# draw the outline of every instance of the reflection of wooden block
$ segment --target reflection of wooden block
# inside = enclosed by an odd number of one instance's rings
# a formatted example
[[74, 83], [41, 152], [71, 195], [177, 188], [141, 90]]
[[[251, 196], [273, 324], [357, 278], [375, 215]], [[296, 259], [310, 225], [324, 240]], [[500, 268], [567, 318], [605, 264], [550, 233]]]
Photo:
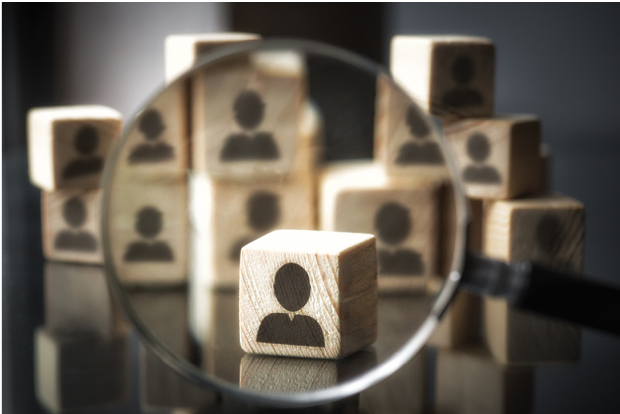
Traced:
[[[583, 205], [577, 201], [564, 196], [546, 196], [548, 197], [492, 202], [487, 205], [485, 230], [484, 255], [509, 262], [530, 260], [560, 271], [580, 273], [582, 269], [585, 225]], [[575, 326], [512, 309], [501, 299], [485, 299], [484, 334], [489, 347], [495, 358], [505, 363], [569, 362], [577, 360], [580, 352], [580, 329]]]
[[462, 290], [456, 294], [449, 308], [443, 316], [437, 329], [429, 341], [429, 345], [451, 349], [465, 345], [478, 342], [480, 338], [481, 317], [482, 299], [478, 296]]
[[80, 410], [104, 407], [122, 403], [127, 397], [128, 391], [127, 345], [125, 336], [103, 341], [93, 336], [55, 335], [40, 327], [35, 333], [35, 391], [39, 402], [51, 412], [64, 412], [68, 410]]
[[123, 284], [177, 284], [186, 282], [187, 248], [187, 204], [185, 183], [180, 181], [176, 184], [125, 185], [121, 182], [112, 186], [110, 197], [109, 227], [110, 245], [116, 273]]
[[450, 145], [468, 196], [473, 198], [496, 199], [507, 199], [537, 191], [540, 184], [542, 165], [540, 154], [540, 122], [536, 117], [525, 115], [511, 115], [484, 119], [464, 120], [445, 125], [443, 129], [446, 140]]
[[435, 179], [430, 179], [415, 177], [389, 178], [378, 164], [367, 162], [342, 162], [334, 165], [324, 170], [321, 183], [321, 230], [369, 233], [376, 234], [379, 269], [378, 273], [379, 289], [383, 291], [424, 288], [428, 278], [435, 273], [437, 246], [439, 182]]
[[101, 201], [102, 191], [98, 189], [90, 190], [65, 189], [52, 192], [42, 192], [42, 220], [43, 250], [46, 258], [52, 260], [92, 263], [103, 263], [103, 251], [101, 235]]
[[102, 267], [47, 262], [45, 270], [44, 284], [45, 288], [45, 325], [47, 330], [54, 334], [93, 334], [104, 339], [109, 339], [119, 334], [126, 332], [128, 328], [127, 324], [118, 305], [109, 294], [105, 273]]
[[396, 81], [408, 92], [422, 109], [436, 116], [461, 118], [490, 116], [493, 112], [494, 91], [495, 47], [489, 39], [477, 37], [448, 35], [446, 36], [396, 36], [392, 39], [390, 68]]
[[61, 188], [99, 188], [101, 175], [109, 152], [115, 140], [120, 137], [122, 126], [122, 115], [115, 110], [102, 106], [63, 106], [31, 109], [28, 114], [28, 138], [30, 179], [33, 184], [47, 191], [51, 191]]
[[447, 413], [510, 414], [523, 414], [531, 412], [533, 404], [534, 382], [533, 368], [525, 367], [510, 367], [504, 366], [493, 360], [486, 350], [477, 347], [456, 351], [440, 350], [437, 359], [436, 382], [436, 401], [435, 412], [439, 414]]
[[335, 359], [342, 358], [374, 342], [376, 338], [377, 308], [376, 261], [375, 239], [372, 235], [364, 234], [289, 230], [279, 230], [271, 233], [244, 247], [241, 254], [239, 303], [241, 345], [245, 352], [281, 356], [298, 356]]

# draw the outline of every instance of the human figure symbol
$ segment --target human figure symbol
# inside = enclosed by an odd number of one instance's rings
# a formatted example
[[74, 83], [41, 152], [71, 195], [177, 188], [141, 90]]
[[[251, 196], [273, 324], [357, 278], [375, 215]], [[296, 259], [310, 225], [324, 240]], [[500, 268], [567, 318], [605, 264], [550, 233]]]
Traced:
[[[167, 243], [162, 241], [155, 241], [151, 242], [141, 241], [131, 242], [126, 251], [124, 257], [124, 261], [131, 262], [165, 262], [175, 260], [172, 251]], [[149, 239], [154, 239], [161, 232], [162, 226], [162, 214], [158, 209], [148, 206], [141, 209], [137, 214], [137, 218], [135, 226], [136, 231], [143, 237]]]
[[471, 165], [465, 168], [463, 172], [463, 180], [466, 182], [488, 184], [500, 184], [501, 180], [499, 172], [494, 167], [486, 165], [483, 165], [490, 155], [490, 146], [488, 138], [484, 134], [476, 132], [470, 136], [467, 143], [467, 152], [469, 156], [477, 165]]
[[78, 130], [74, 139], [74, 148], [81, 158], [73, 161], [66, 166], [62, 173], [63, 179], [70, 179], [100, 173], [103, 168], [103, 159], [99, 156], [93, 156], [99, 144], [99, 134], [96, 128], [89, 125], [85, 125]]
[[[272, 313], [264, 318], [261, 323], [257, 335], [257, 342], [300, 346], [325, 347], [325, 339], [320, 325], [314, 318], [304, 315], [284, 313]], [[296, 263], [287, 263], [280, 267], [276, 273], [274, 283], [274, 293], [281, 306], [290, 312], [297, 312], [305, 306], [310, 298], [311, 288], [309, 276], [305, 269]]]
[[77, 197], [72, 197], [66, 201], [63, 207], [63, 217], [65, 221], [74, 230], [65, 230], [60, 232], [55, 239], [54, 246], [57, 250], [68, 250], [86, 252], [93, 252], [97, 250], [97, 242], [93, 235], [87, 232], [78, 229], [84, 224], [86, 217], [86, 209], [81, 199]]
[[142, 143], [133, 149], [129, 156], [129, 164], [156, 163], [166, 161], [174, 158], [174, 149], [169, 145], [163, 142], [157, 141], [166, 127], [163, 122], [160, 112], [154, 109], [149, 109], [140, 116], [139, 127], [140, 131], [148, 142]]
[[481, 93], [469, 86], [476, 76], [476, 70], [472, 59], [466, 55], [458, 55], [454, 61], [451, 68], [451, 74], [452, 80], [458, 85], [446, 93], [442, 98], [441, 102], [444, 109], [449, 110], [457, 110], [462, 108], [477, 107], [483, 105], [483, 99]]
[[400, 147], [397, 158], [395, 162], [400, 165], [436, 165], [444, 163], [443, 156], [437, 143], [426, 140], [431, 132], [426, 122], [416, 108], [412, 106], [408, 108], [406, 115], [406, 121], [411, 137], [416, 141], [411, 141], [407, 142]]

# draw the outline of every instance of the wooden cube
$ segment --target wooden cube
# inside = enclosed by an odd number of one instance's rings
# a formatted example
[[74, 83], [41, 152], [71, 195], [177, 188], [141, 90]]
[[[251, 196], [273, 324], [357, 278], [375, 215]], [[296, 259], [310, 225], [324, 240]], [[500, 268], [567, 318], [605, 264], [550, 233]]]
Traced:
[[42, 192], [41, 197], [43, 248], [44, 256], [50, 260], [99, 264], [103, 263], [103, 251], [101, 235], [101, 216], [102, 190], [98, 189], [85, 190], [81, 189], [65, 189], [52, 192]]
[[44, 190], [51, 191], [63, 188], [96, 188], [100, 186], [100, 180], [107, 157], [116, 139], [120, 137], [122, 129], [122, 115], [115, 110], [105, 106], [68, 106], [33, 108], [28, 113], [28, 146], [30, 179], [32, 184]]
[[435, 36], [396, 36], [392, 38], [391, 48], [390, 69], [395, 79], [413, 98], [424, 110], [438, 116], [448, 118], [488, 117], [493, 114], [494, 94], [495, 48], [491, 40], [484, 38], [467, 36], [437, 35]]
[[[524, 261], [533, 261], [560, 271], [580, 273], [582, 269], [584, 244], [584, 209], [581, 203], [571, 198], [557, 195], [548, 197], [493, 202], [488, 204], [486, 214], [484, 255], [509, 262]], [[501, 299], [487, 298], [484, 304], [484, 335], [488, 346], [495, 358], [503, 363], [522, 364], [549, 362], [569, 362], [578, 360], [580, 352], [580, 329], [574, 325], [537, 316], [510, 308], [506, 301]]]
[[474, 294], [462, 290], [457, 292], [451, 303], [449, 308], [443, 316], [436, 330], [431, 337], [429, 341], [429, 345], [441, 348], [454, 349], [466, 345], [478, 343], [481, 339], [480, 334], [482, 310], [482, 298]]
[[540, 122], [535, 116], [525, 115], [509, 115], [485, 119], [471, 119], [445, 124], [443, 129], [445, 138], [450, 146], [468, 196], [473, 198], [494, 199], [508, 199], [539, 191], [542, 173], [542, 163], [540, 153]]
[[374, 342], [377, 334], [377, 308], [376, 253], [374, 236], [365, 234], [289, 230], [280, 230], [271, 233], [244, 247], [241, 254], [239, 293], [240, 297], [239, 314], [241, 343], [243, 350], [249, 353], [283, 356], [293, 356], [332, 359], [342, 358]]
[[338, 163], [324, 169], [321, 179], [320, 226], [322, 230], [368, 233], [375, 234], [377, 239], [379, 291], [383, 292], [424, 289], [429, 277], [435, 274], [436, 266], [439, 196], [440, 181], [417, 177], [389, 178], [379, 164], [355, 161]]

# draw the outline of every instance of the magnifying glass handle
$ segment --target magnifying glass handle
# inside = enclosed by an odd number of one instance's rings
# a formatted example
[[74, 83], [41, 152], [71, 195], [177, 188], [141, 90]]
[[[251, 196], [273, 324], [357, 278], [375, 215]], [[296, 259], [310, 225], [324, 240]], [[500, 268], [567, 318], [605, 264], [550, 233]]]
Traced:
[[562, 319], [571, 322], [599, 329], [620, 335], [620, 288], [587, 277], [558, 272], [530, 262], [522, 262], [509, 264], [469, 253], [466, 258], [462, 282], [464, 287], [480, 294], [505, 297], [512, 307]]

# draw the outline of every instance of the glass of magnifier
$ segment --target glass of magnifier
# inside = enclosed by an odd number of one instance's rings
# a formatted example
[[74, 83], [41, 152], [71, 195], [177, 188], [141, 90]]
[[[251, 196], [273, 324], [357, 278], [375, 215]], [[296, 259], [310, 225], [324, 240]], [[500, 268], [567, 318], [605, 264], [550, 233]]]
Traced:
[[[347, 51], [314, 42], [273, 40], [240, 43], [212, 50], [198, 64], [159, 90], [126, 125], [123, 136], [108, 163], [104, 180], [103, 231], [106, 268], [114, 291], [143, 339], [168, 364], [195, 382], [258, 403], [294, 406], [321, 404], [361, 393], [401, 369], [426, 344], [460, 286], [470, 287], [480, 293], [503, 296], [512, 306], [619, 332], [617, 291], [579, 278], [559, 274], [530, 263], [507, 264], [467, 253], [469, 210], [457, 168], [440, 132], [440, 127], [379, 65]], [[376, 236], [378, 296], [376, 322], [376, 339], [371, 345], [341, 359], [330, 359], [257, 355], [244, 352], [240, 345], [239, 296], [240, 251], [248, 243], [278, 229], [321, 230], [372, 234]], [[279, 313], [313, 318], [322, 336], [347, 334], [328, 324], [327, 308], [337, 313], [341, 304], [335, 304], [313, 277], [302, 302], [291, 305], [277, 287], [252, 294], [264, 296], [254, 300], [281, 306]], [[264, 274], [271, 281], [276, 274]]]

